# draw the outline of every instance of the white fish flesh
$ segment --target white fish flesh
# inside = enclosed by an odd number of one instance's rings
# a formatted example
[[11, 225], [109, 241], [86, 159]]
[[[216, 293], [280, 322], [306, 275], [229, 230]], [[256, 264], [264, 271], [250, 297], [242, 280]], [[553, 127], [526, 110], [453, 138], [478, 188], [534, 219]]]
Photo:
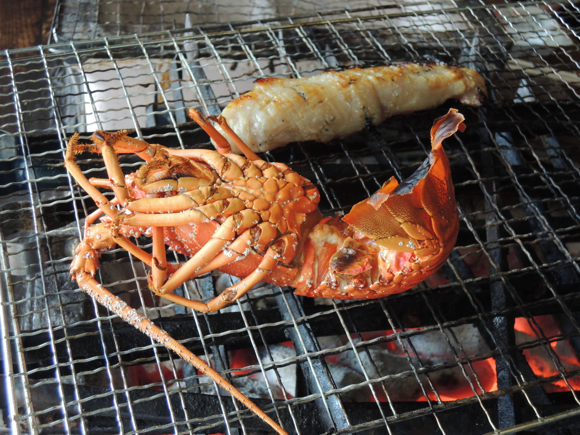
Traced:
[[[378, 125], [391, 116], [435, 108], [449, 99], [456, 99], [465, 105], [480, 106], [486, 92], [484, 80], [481, 75], [471, 69], [434, 63], [404, 63], [396, 65], [363, 69], [355, 68], [339, 72], [331, 71], [307, 78], [293, 79], [263, 78], [256, 81], [254, 90], [229, 103], [222, 113], [229, 125], [254, 152], [268, 151], [292, 142], [315, 141], [324, 142], [344, 137], [364, 129], [366, 125]], [[236, 153], [237, 147], [231, 146]]]

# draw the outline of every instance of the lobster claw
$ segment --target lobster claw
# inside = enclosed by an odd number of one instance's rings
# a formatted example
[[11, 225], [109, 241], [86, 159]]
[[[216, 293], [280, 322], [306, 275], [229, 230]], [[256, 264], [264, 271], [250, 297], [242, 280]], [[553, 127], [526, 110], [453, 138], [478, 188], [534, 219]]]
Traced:
[[[442, 141], [459, 130], [464, 131], [464, 117], [455, 109], [451, 109], [446, 115], [436, 120], [431, 131], [432, 150], [428, 157], [413, 175], [399, 184], [393, 177], [369, 198], [355, 205], [341, 221], [331, 219], [314, 227], [306, 244], [306, 249], [322, 250], [334, 246], [334, 253], [326, 264], [322, 260], [308, 262], [313, 256], [305, 256], [306, 261], [301, 276], [296, 280], [297, 294], [343, 299], [366, 298], [376, 298], [404, 291], [423, 281], [442, 265], [454, 247], [459, 229], [459, 219], [448, 159], [442, 147]], [[365, 251], [369, 257], [368, 261], [363, 259]]]

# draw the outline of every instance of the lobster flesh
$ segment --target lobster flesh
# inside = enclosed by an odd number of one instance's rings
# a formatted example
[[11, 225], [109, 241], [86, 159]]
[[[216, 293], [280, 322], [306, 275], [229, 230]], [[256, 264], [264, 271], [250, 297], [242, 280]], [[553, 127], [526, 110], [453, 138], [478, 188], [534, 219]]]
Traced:
[[[407, 290], [425, 279], [439, 268], [452, 250], [458, 233], [459, 221], [448, 160], [441, 144], [444, 139], [464, 128], [462, 115], [453, 109], [436, 121], [431, 131], [432, 151], [427, 159], [412, 176], [399, 184], [393, 177], [368, 199], [358, 204], [344, 218], [322, 216], [318, 210], [319, 193], [313, 184], [281, 163], [267, 163], [250, 151], [221, 118], [212, 118], [246, 156], [231, 154], [229, 142], [195, 109], [189, 115], [215, 140], [218, 150], [173, 150], [129, 137], [126, 132], [110, 133], [98, 131], [92, 135], [93, 144], [80, 144], [76, 133], [69, 141], [65, 161], [68, 171], [97, 204], [98, 210], [87, 217], [84, 238], [78, 246], [70, 269], [71, 275], [85, 292], [210, 377], [280, 433], [286, 433], [255, 405], [192, 353], [99, 284], [94, 277], [100, 253], [119, 245], [150, 266], [149, 286], [156, 295], [199, 311], [214, 312], [239, 298], [260, 281], [293, 286], [299, 295], [343, 299], [377, 298]], [[174, 290], [186, 281], [215, 269], [243, 278], [207, 304], [173, 294]], [[109, 179], [87, 179], [75, 161], [75, 155], [84, 152], [101, 153]], [[121, 153], [135, 153], [147, 162], [134, 173], [124, 176], [116, 155]], [[165, 245], [191, 258], [182, 265], [168, 263]], [[143, 250], [128, 239], [149, 234], [152, 239], [152, 254]], [[112, 189], [115, 199], [109, 200], [98, 188]]]

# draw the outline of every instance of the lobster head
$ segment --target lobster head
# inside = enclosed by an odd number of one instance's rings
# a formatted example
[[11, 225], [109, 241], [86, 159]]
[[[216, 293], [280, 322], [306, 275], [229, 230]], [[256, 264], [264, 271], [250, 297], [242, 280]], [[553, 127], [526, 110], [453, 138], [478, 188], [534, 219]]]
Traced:
[[464, 116], [452, 108], [447, 115], [436, 120], [431, 131], [432, 149], [428, 157], [412, 176], [400, 183], [393, 177], [369, 198], [355, 205], [340, 223], [336, 218], [320, 224], [310, 234], [310, 246], [320, 250], [322, 245], [334, 244], [336, 249], [326, 265], [321, 262], [308, 264], [303, 277], [310, 273], [310, 281], [303, 279], [298, 281], [297, 294], [345, 299], [381, 297], [407, 290], [425, 279], [437, 270], [447, 258], [455, 244], [459, 228], [459, 219], [448, 159], [442, 147], [442, 141], [459, 130], [464, 131]]

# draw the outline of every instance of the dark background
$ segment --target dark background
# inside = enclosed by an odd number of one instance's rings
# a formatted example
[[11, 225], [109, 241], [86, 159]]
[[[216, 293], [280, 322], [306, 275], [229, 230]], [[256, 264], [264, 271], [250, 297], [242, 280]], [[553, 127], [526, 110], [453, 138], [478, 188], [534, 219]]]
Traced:
[[54, 11], [57, 0], [0, 0], [0, 49], [5, 49], [29, 47], [47, 43]]

